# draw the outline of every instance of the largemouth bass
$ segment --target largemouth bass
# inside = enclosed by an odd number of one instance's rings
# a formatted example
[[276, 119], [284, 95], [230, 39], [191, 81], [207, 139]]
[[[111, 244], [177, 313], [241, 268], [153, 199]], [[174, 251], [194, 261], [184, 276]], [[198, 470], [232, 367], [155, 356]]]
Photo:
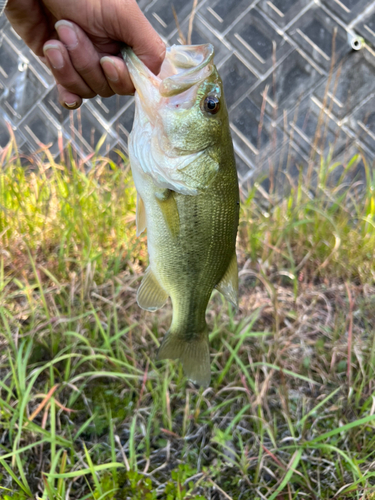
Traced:
[[221, 80], [213, 62], [214, 50], [211, 44], [195, 46], [173, 46], [167, 49], [167, 54], [159, 76], [153, 75], [129, 48], [122, 50], [135, 90], [135, 115], [132, 132], [129, 137], [129, 153], [132, 172], [137, 192], [136, 222], [138, 235], [146, 229], [150, 264], [137, 293], [137, 302], [141, 308], [151, 311], [161, 308], [170, 296], [173, 308], [172, 323], [159, 348], [158, 359], [180, 359], [186, 376], [196, 384], [206, 387], [210, 384], [210, 362], [207, 325], [205, 318], [206, 307], [215, 286], [232, 304], [237, 305], [238, 275], [235, 245], [239, 215], [239, 189], [228, 118]]

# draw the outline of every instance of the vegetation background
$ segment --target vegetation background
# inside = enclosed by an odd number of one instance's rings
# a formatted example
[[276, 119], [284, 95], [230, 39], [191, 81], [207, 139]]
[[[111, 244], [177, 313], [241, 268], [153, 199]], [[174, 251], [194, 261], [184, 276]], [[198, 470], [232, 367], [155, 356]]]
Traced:
[[75, 160], [73, 152], [57, 164], [44, 146], [41, 159], [19, 155], [14, 139], [0, 155], [0, 496], [1, 500], [54, 499], [264, 499], [272, 500], [353, 498], [364, 500], [375, 498], [375, 392], [374, 381], [375, 359], [374, 315], [375, 181], [373, 170], [358, 153], [346, 165], [332, 164], [328, 158], [295, 180], [285, 172], [275, 176], [273, 185], [289, 185], [283, 193], [265, 190], [261, 179], [242, 193], [241, 218], [237, 245], [240, 274], [240, 306], [237, 312], [219, 294], [214, 292], [207, 315], [211, 331], [212, 385], [203, 392], [185, 380], [179, 362], [155, 363], [155, 352], [172, 318], [169, 306], [154, 314], [140, 310], [135, 301], [136, 291], [147, 262], [145, 238], [135, 238], [135, 191], [126, 158], [119, 153], [111, 158], [91, 157], [91, 171]]

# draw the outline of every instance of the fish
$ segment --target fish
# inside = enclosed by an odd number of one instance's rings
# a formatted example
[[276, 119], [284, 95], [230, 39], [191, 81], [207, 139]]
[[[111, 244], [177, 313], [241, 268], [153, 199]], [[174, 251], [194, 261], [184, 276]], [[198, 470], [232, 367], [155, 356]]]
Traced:
[[144, 310], [155, 311], [164, 306], [170, 296], [173, 310], [171, 325], [162, 341], [157, 354], [158, 359], [179, 359], [187, 378], [199, 386], [208, 387], [211, 379], [209, 341], [209, 332], [206, 320], [206, 309], [212, 293], [215, 288], [237, 308], [238, 302], [238, 272], [236, 252], [236, 238], [238, 227], [240, 206], [238, 180], [223, 85], [214, 63], [214, 48], [210, 43], [199, 45], [174, 45], [168, 48], [160, 73], [155, 76], [129, 47], [123, 47], [122, 53], [135, 89], [135, 116], [128, 142], [130, 164], [137, 193], [136, 218], [137, 236], [147, 228], [147, 241], [149, 265], [137, 292], [137, 303]]

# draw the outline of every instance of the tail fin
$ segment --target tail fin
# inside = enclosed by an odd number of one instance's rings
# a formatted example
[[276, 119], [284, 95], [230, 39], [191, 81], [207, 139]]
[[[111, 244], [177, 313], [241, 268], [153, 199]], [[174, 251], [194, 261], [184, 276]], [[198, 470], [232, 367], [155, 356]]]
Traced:
[[188, 379], [201, 386], [208, 387], [211, 379], [208, 334], [206, 330], [194, 339], [190, 340], [186, 340], [180, 335], [169, 331], [164, 338], [158, 352], [158, 359], [180, 359], [185, 373]]

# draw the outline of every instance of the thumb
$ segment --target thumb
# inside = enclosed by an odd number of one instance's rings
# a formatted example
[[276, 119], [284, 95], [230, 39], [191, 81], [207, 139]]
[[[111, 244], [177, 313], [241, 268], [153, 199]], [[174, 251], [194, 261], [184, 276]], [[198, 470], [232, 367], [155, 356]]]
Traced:
[[166, 49], [165, 44], [144, 15], [137, 4], [134, 0], [116, 0], [112, 3], [106, 2], [105, 11], [103, 15], [107, 17], [106, 24], [112, 31], [108, 35], [121, 42], [125, 43], [131, 47], [135, 53], [154, 74], [158, 74], [165, 57]]

